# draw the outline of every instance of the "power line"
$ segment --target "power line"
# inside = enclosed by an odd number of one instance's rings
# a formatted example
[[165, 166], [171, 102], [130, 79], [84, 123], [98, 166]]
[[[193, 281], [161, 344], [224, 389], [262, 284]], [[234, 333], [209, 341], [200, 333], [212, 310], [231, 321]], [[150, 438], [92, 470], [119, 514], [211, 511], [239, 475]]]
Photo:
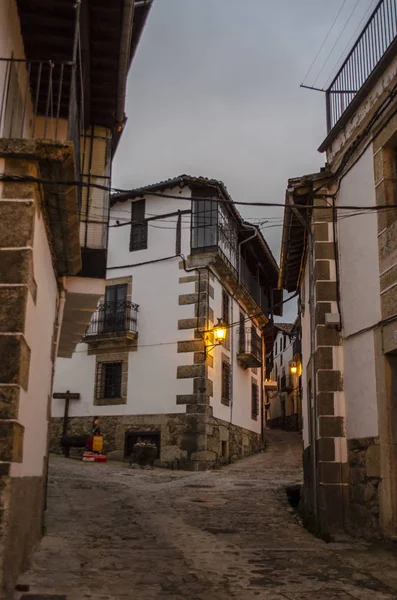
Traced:
[[365, 12], [363, 16], [351, 37], [347, 43], [344, 49], [336, 62], [336, 66], [334, 70], [331, 74], [326, 83], [324, 87], [327, 89], [333, 79], [333, 74], [336, 70], [342, 59], [344, 58], [351, 43], [356, 36], [362, 25], [370, 13], [373, 9], [378, 0], [370, 0], [370, 3]]
[[335, 25], [337, 20], [343, 9], [347, 1], [348, 0], [344, 0], [335, 17], [326, 35], [319, 49], [308, 70], [305, 76], [302, 81], [301, 85], [303, 85], [308, 76], [312, 69], [324, 46], [327, 41], [329, 36]]
[[[251, 321], [261, 315], [264, 311], [258, 311], [258, 312], [248, 316], [243, 320], [236, 321], [232, 323], [225, 325], [225, 329], [231, 329], [240, 325], [247, 322]], [[138, 344], [138, 348], [153, 347], [168, 345], [175, 345], [184, 340], [177, 340], [179, 341], [165, 342], [160, 342], [148, 344]], [[297, 297], [297, 293], [295, 292], [290, 296], [286, 299], [276, 305], [283, 305]], [[80, 353], [87, 353], [86, 349], [82, 350], [75, 350], [73, 354]], [[101, 348], [104, 350], [109, 349], [114, 349], [114, 346], [102, 346]], [[211, 330], [206, 330], [201, 333], [210, 333]], [[79, 343], [83, 343], [88, 344], [84, 340]]]
[[360, 0], [356, 0], [356, 2], [350, 15], [344, 26], [338, 36], [334, 44], [331, 49], [331, 50], [321, 68], [313, 84], [313, 86], [315, 86], [326, 65], [344, 32], [346, 30], [347, 26], [351, 20], [360, 2]]
[[[205, 197], [195, 197], [194, 200], [199, 201], [209, 201], [218, 204], [225, 204], [231, 206], [241, 205], [242, 206], [269, 207], [285, 208], [288, 204], [277, 202], [231, 201], [223, 198]], [[83, 182], [73, 181], [50, 181], [28, 176], [3, 175], [3, 173], [0, 177], [0, 181], [29, 182], [43, 184], [55, 184], [69, 186], [75, 185], [77, 187], [84, 186], [88, 185]], [[369, 206], [343, 205], [338, 206], [338, 210], [375, 210], [397, 208], [397, 203], [390, 205], [373, 205]], [[192, 198], [178, 195], [152, 192], [151, 190], [150, 195], [162, 198], [177, 199], [191, 202]], [[324, 210], [328, 209], [333, 210], [332, 206], [320, 206], [313, 204], [306, 204], [301, 206], [297, 205], [297, 209], [318, 208]], [[58, 210], [81, 216], [81, 212], [77, 211], [68, 211], [57, 206], [52, 207]], [[328, 195], [315, 193], [313, 198], [324, 198]], [[329, 173], [327, 175], [330, 181], [334, 179], [337, 173]], [[101, 189], [109, 189], [97, 184], [91, 186]], [[137, 190], [116, 190], [125, 193], [136, 191]], [[327, 197], [334, 197], [336, 194], [332, 194]], [[319, 189], [325, 185], [324, 183]]]

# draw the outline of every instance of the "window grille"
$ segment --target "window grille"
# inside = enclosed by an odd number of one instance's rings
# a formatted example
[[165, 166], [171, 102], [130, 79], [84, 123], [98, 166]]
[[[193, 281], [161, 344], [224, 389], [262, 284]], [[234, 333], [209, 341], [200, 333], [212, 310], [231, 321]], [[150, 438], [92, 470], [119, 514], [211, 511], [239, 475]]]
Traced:
[[98, 376], [99, 374], [99, 384], [97, 388], [97, 397], [102, 398], [121, 398], [122, 366], [122, 362], [114, 362], [104, 363], [99, 363]]
[[252, 382], [251, 389], [251, 413], [252, 419], [257, 419], [259, 412], [259, 389], [257, 384], [253, 383]]
[[224, 290], [222, 290], [222, 315], [223, 323], [225, 324], [229, 324], [230, 322], [230, 298], [228, 293]]
[[230, 365], [226, 362], [222, 362], [222, 401], [229, 403], [231, 399], [231, 370]]

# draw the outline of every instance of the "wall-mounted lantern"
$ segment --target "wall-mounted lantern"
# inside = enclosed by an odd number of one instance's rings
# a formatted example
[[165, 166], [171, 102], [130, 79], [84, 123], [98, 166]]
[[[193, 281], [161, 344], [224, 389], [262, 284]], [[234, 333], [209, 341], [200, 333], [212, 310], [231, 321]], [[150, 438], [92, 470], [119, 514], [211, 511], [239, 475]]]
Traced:
[[208, 332], [213, 334], [214, 341], [215, 343], [208, 345], [205, 342], [204, 350], [205, 358], [207, 355], [208, 351], [219, 345], [225, 341], [227, 333], [227, 326], [223, 322], [222, 318], [218, 318], [218, 322], [213, 328], [213, 329]]
[[221, 343], [225, 341], [227, 333], [227, 328], [222, 319], [218, 317], [218, 323], [214, 326], [213, 331], [214, 339], [218, 342], [216, 343]]

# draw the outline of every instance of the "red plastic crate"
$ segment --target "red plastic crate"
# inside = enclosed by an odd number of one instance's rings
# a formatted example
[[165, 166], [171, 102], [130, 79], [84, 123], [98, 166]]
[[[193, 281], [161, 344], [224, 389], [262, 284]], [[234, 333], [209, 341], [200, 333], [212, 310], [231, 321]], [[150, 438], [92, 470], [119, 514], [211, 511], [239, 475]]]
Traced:
[[86, 462], [106, 462], [107, 458], [106, 454], [98, 454], [90, 452], [84, 452], [83, 455], [82, 460]]

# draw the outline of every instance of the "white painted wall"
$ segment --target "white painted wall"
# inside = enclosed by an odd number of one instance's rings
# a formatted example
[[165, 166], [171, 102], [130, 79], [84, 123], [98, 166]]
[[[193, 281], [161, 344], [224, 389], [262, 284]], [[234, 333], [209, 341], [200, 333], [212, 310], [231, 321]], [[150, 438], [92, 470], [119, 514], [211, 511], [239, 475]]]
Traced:
[[12, 463], [11, 470], [11, 476], [43, 476], [43, 460], [47, 452], [47, 414], [49, 398], [51, 394], [52, 366], [51, 353], [53, 330], [56, 317], [56, 308], [58, 291], [44, 221], [36, 211], [33, 250], [34, 275], [37, 285], [37, 302], [34, 304], [31, 294], [28, 295], [25, 330], [26, 341], [31, 351], [28, 391], [21, 389], [18, 421], [25, 427], [22, 463]]
[[[378, 435], [376, 390], [375, 385], [375, 352], [372, 332], [363, 332], [350, 339], [346, 338], [376, 324], [381, 318], [377, 229], [377, 214], [371, 213], [349, 218], [339, 219], [338, 232], [340, 255], [341, 298], [344, 342], [344, 392], [346, 407], [346, 429], [348, 438], [374, 436]], [[351, 205], [370, 206], [376, 204], [373, 166], [373, 150], [371, 145], [342, 182], [337, 201], [338, 205]]]
[[[179, 284], [179, 278], [189, 274], [179, 268], [180, 257], [176, 257], [166, 261], [142, 264], [175, 255], [176, 215], [172, 222], [157, 220], [149, 223], [147, 250], [129, 252], [130, 226], [110, 227], [107, 278], [132, 276], [132, 301], [139, 305], [138, 320], [138, 350], [129, 353], [127, 405], [94, 406], [95, 368], [95, 356], [87, 356], [85, 344], [80, 344], [71, 359], [57, 359], [54, 391], [66, 391], [73, 381], [73, 391], [81, 393], [81, 400], [71, 403], [69, 416], [89, 416], [155, 414], [182, 413], [186, 411], [185, 405], [176, 405], [176, 395], [193, 394], [193, 379], [176, 379], [177, 366], [193, 364], [193, 353], [177, 353], [177, 341], [193, 340], [193, 330], [178, 330], [178, 319], [195, 318], [194, 305], [179, 306], [178, 296], [195, 292], [195, 282]], [[231, 352], [222, 347], [217, 347], [210, 351], [214, 358], [214, 369], [209, 369], [209, 377], [214, 383], [214, 396], [211, 401], [215, 417], [259, 433], [261, 429], [260, 414], [257, 421], [251, 419], [251, 377], [257, 377], [260, 403], [261, 371], [259, 367], [255, 376], [251, 369], [244, 370], [237, 362], [237, 327], [231, 333]], [[146, 199], [146, 217], [190, 209], [190, 201], [175, 199], [166, 199], [148, 195]], [[221, 404], [221, 374], [222, 352], [229, 354], [233, 367], [233, 402], [230, 408]], [[111, 225], [115, 225], [118, 219], [121, 225], [131, 218], [131, 202], [117, 204], [111, 211]], [[216, 278], [211, 283], [214, 288], [214, 299], [210, 299], [210, 305], [214, 312], [215, 320], [222, 315], [222, 286]], [[190, 253], [190, 214], [183, 217], [182, 236], [182, 253], [187, 257]], [[55, 418], [63, 415], [64, 401], [53, 400], [52, 413]], [[238, 321], [240, 308], [237, 302], [232, 300], [232, 321]], [[173, 189], [170, 194], [190, 197], [190, 188]]]
[[378, 421], [376, 395], [376, 379], [374, 355], [374, 336], [373, 331], [369, 331], [344, 342], [344, 355], [345, 359], [344, 370], [344, 391], [346, 403], [346, 432], [347, 439], [378, 436]]
[[[278, 382], [284, 374], [289, 378], [289, 364], [293, 357], [293, 343], [290, 336], [286, 333], [278, 331], [273, 345], [274, 359], [274, 364], [272, 372], [272, 380]], [[292, 414], [288, 401], [288, 394], [284, 393], [283, 394], [274, 392], [269, 395], [270, 405], [270, 419], [274, 419], [280, 417], [282, 414], [281, 403], [283, 399], [285, 402], [286, 416]], [[286, 346], [284, 350], [284, 337]]]
[[[377, 229], [377, 216], [375, 212], [347, 218], [347, 211], [339, 211], [338, 232], [340, 255], [341, 290], [344, 336], [346, 337], [366, 327], [373, 325], [381, 318]], [[371, 145], [352, 169], [342, 181], [336, 205], [347, 205], [372, 206], [376, 204], [373, 163], [373, 150]]]
[[[230, 422], [238, 426], [257, 433], [261, 432], [260, 410], [261, 396], [261, 369], [257, 368], [256, 373], [250, 368], [245, 369], [237, 362], [238, 342], [238, 325], [229, 329], [228, 334], [230, 341], [230, 350], [223, 346], [217, 346], [210, 352], [214, 359], [214, 368], [209, 370], [209, 378], [213, 381], [214, 393], [211, 402], [214, 417]], [[230, 361], [232, 369], [232, 398], [229, 407], [221, 403], [222, 387], [222, 355], [226, 355]], [[222, 314], [222, 285], [217, 278], [212, 283], [214, 290], [214, 299], [210, 299], [210, 305], [214, 311], [215, 323]], [[251, 388], [252, 378], [257, 383], [259, 390], [259, 412], [257, 420], [251, 418]], [[235, 299], [231, 299], [231, 323], [239, 322], [241, 311], [248, 318], [246, 310]], [[245, 323], [246, 328], [251, 327], [251, 320]], [[257, 334], [262, 334], [257, 327]]]

